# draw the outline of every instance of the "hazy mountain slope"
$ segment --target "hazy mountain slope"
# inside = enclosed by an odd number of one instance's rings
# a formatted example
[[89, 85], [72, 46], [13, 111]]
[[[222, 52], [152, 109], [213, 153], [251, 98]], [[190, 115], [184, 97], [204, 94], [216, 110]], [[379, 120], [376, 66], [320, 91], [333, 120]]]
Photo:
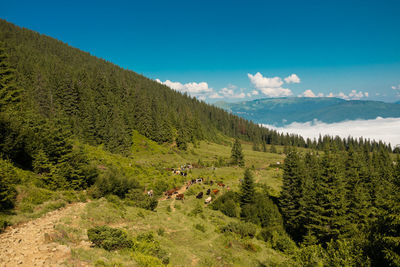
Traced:
[[217, 102], [216, 105], [244, 118], [251, 120], [257, 123], [261, 123], [280, 126], [285, 124], [289, 124], [293, 122], [304, 122], [311, 121], [315, 119], [329, 123], [338, 122], [347, 120], [364, 119], [374, 119], [377, 117], [400, 117], [400, 106], [393, 103], [386, 103], [378, 101], [366, 101], [356, 100], [348, 101], [337, 98], [301, 98], [294, 97], [288, 98], [263, 99], [233, 103]]

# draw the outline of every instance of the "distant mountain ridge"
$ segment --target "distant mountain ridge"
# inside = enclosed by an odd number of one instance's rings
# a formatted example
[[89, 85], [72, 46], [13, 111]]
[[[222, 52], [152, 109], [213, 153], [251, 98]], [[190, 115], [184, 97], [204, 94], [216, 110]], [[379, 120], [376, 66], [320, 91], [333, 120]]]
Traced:
[[341, 122], [341, 121], [362, 119], [365, 120], [380, 117], [386, 118], [391, 117], [400, 117], [400, 107], [398, 102], [394, 103], [387, 103], [379, 101], [353, 100], [348, 101], [338, 98], [331, 98], [325, 97], [315, 98], [293, 97], [286, 97], [282, 98], [269, 98], [238, 102], [234, 103], [229, 103], [221, 101], [214, 104], [219, 107], [226, 109], [234, 114], [257, 123], [267, 124], [277, 126], [281, 126], [296, 122], [305, 122], [312, 121], [316, 119], [323, 122], [330, 123]]

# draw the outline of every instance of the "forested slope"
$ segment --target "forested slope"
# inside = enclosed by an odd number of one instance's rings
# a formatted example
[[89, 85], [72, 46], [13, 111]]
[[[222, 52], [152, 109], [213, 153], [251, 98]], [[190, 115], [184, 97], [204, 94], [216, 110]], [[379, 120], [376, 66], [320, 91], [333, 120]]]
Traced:
[[207, 139], [215, 141], [219, 133], [248, 140], [278, 139], [277, 134], [198, 100], [182, 94], [132, 71], [123, 69], [107, 61], [97, 58], [52, 38], [16, 26], [1, 19], [0, 24], [0, 41], [4, 41], [5, 49], [9, 56], [10, 65], [15, 68], [17, 85], [23, 92], [23, 110], [28, 109], [46, 118], [62, 118], [75, 135], [91, 144], [105, 144], [106, 148], [115, 152], [129, 152], [131, 130], [135, 129], [147, 137], [160, 143], [177, 141], [178, 146], [196, 140]]

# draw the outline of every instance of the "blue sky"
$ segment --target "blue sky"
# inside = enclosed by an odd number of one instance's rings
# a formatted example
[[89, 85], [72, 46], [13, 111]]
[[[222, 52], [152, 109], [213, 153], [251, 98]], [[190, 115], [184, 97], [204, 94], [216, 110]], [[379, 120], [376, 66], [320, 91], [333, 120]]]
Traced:
[[311, 0], [301, 1], [126, 1], [1, 1], [0, 17], [16, 24], [59, 39], [73, 46], [159, 81], [177, 90], [189, 93], [210, 102], [221, 100], [235, 101], [265, 97], [330, 95], [351, 99], [365, 99], [391, 101], [400, 101], [400, 1], [367, 1], [315, 1]]

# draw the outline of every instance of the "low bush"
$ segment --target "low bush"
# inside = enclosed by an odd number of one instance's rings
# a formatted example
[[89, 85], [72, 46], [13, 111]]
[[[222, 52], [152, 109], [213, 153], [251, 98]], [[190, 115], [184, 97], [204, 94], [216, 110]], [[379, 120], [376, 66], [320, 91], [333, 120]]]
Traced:
[[93, 228], [89, 229], [87, 234], [89, 239], [95, 246], [103, 248], [109, 251], [119, 249], [125, 248], [129, 248], [133, 246], [133, 242], [129, 239], [126, 233], [120, 229], [113, 228], [106, 226], [98, 226]]
[[158, 203], [157, 199], [153, 197], [149, 197], [148, 195], [144, 194], [142, 190], [140, 189], [131, 189], [126, 195], [126, 204], [133, 206], [134, 206], [149, 210], [155, 210], [158, 204]]
[[246, 222], [231, 222], [221, 228], [221, 232], [231, 232], [237, 234], [241, 236], [241, 238], [248, 237], [252, 238], [256, 235], [257, 231], [257, 227], [254, 224]]
[[0, 233], [2, 233], [6, 227], [11, 225], [11, 224], [7, 219], [1, 218], [0, 219]]
[[203, 212], [203, 208], [201, 204], [198, 201], [195, 206], [191, 212], [188, 214], [191, 216], [197, 216], [197, 215], [202, 213]]
[[285, 252], [289, 252], [290, 253], [296, 250], [296, 245], [295, 243], [282, 228], [278, 227], [271, 227], [269, 228], [263, 228], [260, 232], [259, 236], [260, 235], [264, 241], [270, 243], [272, 248]]
[[125, 198], [125, 196], [130, 190], [135, 189], [139, 189], [140, 186], [137, 180], [131, 177], [127, 177], [119, 170], [115, 168], [110, 167], [104, 172], [100, 175], [94, 185], [94, 187], [90, 190], [93, 197], [98, 198], [103, 197], [109, 194], [116, 195], [121, 198]]
[[237, 204], [235, 203], [238, 203], [238, 194], [232, 191], [229, 191], [218, 198], [210, 205], [212, 209], [217, 210], [219, 210], [226, 215], [230, 217], [237, 217], [239, 213], [239, 208]]
[[161, 260], [156, 257], [149, 255], [144, 254], [139, 252], [135, 252], [133, 258], [134, 256], [135, 261], [140, 265], [138, 266], [147, 267], [163, 267], [164, 265]]
[[15, 186], [15, 183], [18, 182], [17, 175], [13, 166], [8, 162], [0, 159], [0, 211], [8, 210], [13, 208], [15, 204], [17, 193]]
[[147, 233], [143, 233], [138, 235], [135, 239], [135, 241], [133, 245], [133, 250], [134, 250], [136, 254], [137, 252], [152, 256], [157, 258], [160, 259], [163, 264], [168, 264], [169, 262], [169, 257], [167, 252], [163, 249], [161, 247], [158, 241], [154, 239], [154, 235], [151, 231]]
[[196, 224], [195, 223], [194, 228], [204, 233], [205, 231], [206, 233], [206, 229], [204, 225], [200, 224]]

